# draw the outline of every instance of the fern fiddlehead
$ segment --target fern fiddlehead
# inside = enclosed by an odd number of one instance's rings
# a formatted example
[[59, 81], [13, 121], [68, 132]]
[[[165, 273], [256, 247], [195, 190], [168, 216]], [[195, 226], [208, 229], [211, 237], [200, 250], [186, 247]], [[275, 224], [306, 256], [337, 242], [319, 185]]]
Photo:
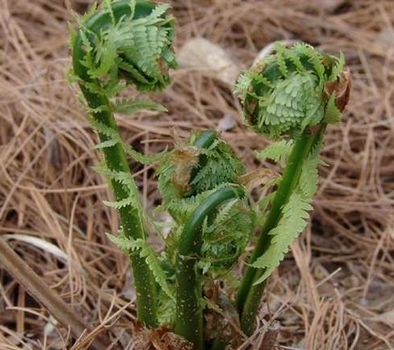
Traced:
[[349, 74], [343, 71], [344, 67], [344, 58], [342, 54], [339, 58], [333, 56], [320, 53], [311, 46], [303, 43], [298, 43], [289, 48], [279, 44], [275, 45], [276, 53], [265, 58], [240, 77], [237, 84], [236, 91], [240, 96], [244, 109], [244, 118], [247, 124], [256, 132], [275, 139], [285, 136], [295, 138], [307, 129], [317, 125], [337, 122], [339, 117], [347, 102], [349, 92], [348, 85]]
[[[97, 147], [103, 151], [106, 166], [102, 171], [110, 181], [115, 195], [115, 202], [110, 205], [118, 209], [124, 236], [133, 241], [144, 240], [146, 235], [143, 210], [140, 203], [138, 190], [131, 175], [125, 153], [131, 148], [121, 142], [113, 113], [125, 109], [132, 111], [148, 107], [161, 109], [161, 107], [147, 101], [123, 100], [119, 103], [114, 97], [129, 84], [134, 84], [140, 91], [153, 91], [163, 89], [169, 82], [168, 70], [175, 67], [176, 63], [171, 47], [174, 36], [173, 19], [166, 15], [167, 5], [158, 5], [151, 1], [138, 0], [130, 1], [123, 0], [112, 2], [108, 0], [103, 2], [102, 7], [96, 11], [95, 7], [79, 21], [79, 30], [73, 34], [71, 42], [73, 65], [73, 75], [78, 82], [88, 106], [90, 122], [98, 133], [101, 142]], [[139, 249], [128, 251], [132, 262], [137, 296], [137, 312], [139, 319], [149, 327], [156, 326], [156, 286], [153, 275]]]
[[[311, 209], [310, 202], [317, 184], [316, 168], [324, 134], [327, 124], [337, 122], [349, 96], [349, 75], [344, 70], [344, 58], [320, 53], [307, 44], [296, 44], [288, 48], [278, 44], [276, 48], [276, 53], [267, 57], [240, 78], [236, 89], [243, 105], [245, 122], [255, 131], [276, 140], [283, 138], [291, 139], [292, 147], [280, 182], [271, 203], [269, 212], [262, 226], [261, 232], [237, 295], [237, 304], [243, 330], [247, 334], [252, 334], [255, 324], [255, 319], [265, 286], [266, 279], [283, 258], [291, 242], [304, 228], [306, 224], [307, 212]], [[306, 173], [312, 176], [308, 181]], [[312, 184], [308, 186], [307, 182], [312, 180]]]
[[[193, 343], [196, 350], [203, 349], [203, 296], [204, 272], [220, 274], [228, 271], [243, 251], [254, 228], [254, 213], [249, 205], [245, 188], [237, 182], [237, 177], [244, 172], [243, 166], [226, 143], [219, 139], [216, 132], [209, 130], [193, 135], [189, 144], [177, 147], [169, 153], [159, 169], [159, 185], [164, 201], [163, 208], [169, 212], [176, 223], [175, 229], [170, 235], [170, 239], [175, 242], [175, 255], [173, 259], [175, 267], [176, 287], [176, 306], [175, 331]], [[172, 246], [167, 244], [167, 249]]]

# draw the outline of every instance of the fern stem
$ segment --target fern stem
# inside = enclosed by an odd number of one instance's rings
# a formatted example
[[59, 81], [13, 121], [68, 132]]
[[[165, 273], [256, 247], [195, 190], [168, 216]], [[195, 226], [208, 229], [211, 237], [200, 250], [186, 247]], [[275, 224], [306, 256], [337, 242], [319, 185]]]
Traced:
[[196, 265], [198, 260], [202, 241], [202, 227], [206, 218], [215, 210], [217, 206], [232, 198], [236, 198], [245, 193], [239, 186], [228, 186], [215, 191], [202, 202], [188, 219], [180, 236], [178, 250], [176, 265], [177, 297], [175, 332], [193, 343], [195, 350], [203, 350], [204, 346], [203, 341], [203, 318], [201, 301], [202, 295], [201, 278]]
[[[89, 74], [89, 69], [82, 63], [86, 54], [83, 43], [83, 36], [93, 32], [98, 33], [107, 26], [111, 25], [111, 17], [110, 13], [102, 11], [94, 15], [86, 21], [75, 39], [73, 47], [73, 66], [74, 72], [80, 80], [79, 83], [83, 94], [92, 112], [90, 116], [94, 122], [109, 128], [118, 133], [118, 128], [111, 110], [111, 105], [109, 100], [104, 94], [93, 92], [91, 88], [93, 84], [99, 87], [101, 83], [96, 79], [92, 79]], [[156, 284], [152, 273], [144, 259], [137, 253], [130, 253], [130, 258], [133, 268], [134, 280], [137, 297], [137, 316], [146, 326], [151, 327], [158, 326], [156, 317], [157, 311]], [[126, 237], [133, 239], [145, 239], [146, 231], [144, 223], [142, 205], [138, 202], [118, 208], [122, 228]], [[118, 142], [114, 145], [102, 148], [107, 168], [112, 171], [130, 173], [128, 162], [122, 145]], [[136, 199], [139, 195], [138, 188], [131, 177], [131, 188], [127, 189], [118, 181], [111, 179], [111, 183], [116, 201], [121, 201], [130, 197], [130, 189]], [[118, 20], [125, 15], [130, 15], [132, 10], [129, 1], [122, 1], [111, 3], [114, 18]], [[150, 13], [155, 5], [147, 1], [137, 1], [134, 17], [140, 17]], [[102, 143], [108, 141], [111, 137], [97, 130]]]
[[[140, 257], [138, 252], [129, 253], [133, 269], [134, 280], [137, 297], [137, 313], [138, 317], [143, 323], [149, 327], [153, 327], [157, 326], [156, 321], [156, 284], [151, 271], [146, 263], [144, 258]], [[135, 203], [132, 205], [126, 205], [118, 210], [123, 231], [125, 236], [134, 240], [140, 238], [145, 239], [146, 233], [144, 225], [142, 209], [140, 203]], [[130, 170], [125, 153], [121, 144], [118, 143], [110, 147], [106, 147], [102, 149], [104, 156], [106, 165], [109, 170], [128, 173]], [[113, 116], [110, 112], [101, 112], [92, 114], [93, 119], [98, 122], [117, 131], [118, 130], [116, 122]], [[124, 185], [112, 179], [111, 184], [116, 202], [128, 198], [130, 194]], [[80, 87], [90, 107], [95, 108], [99, 102], [101, 107], [110, 101], [104, 101], [102, 96], [92, 94], [88, 89]], [[139, 197], [138, 189], [134, 181], [130, 181], [135, 198]], [[98, 132], [101, 142], [108, 141], [108, 136]]]
[[[312, 150], [318, 145], [325, 130], [325, 126], [321, 125], [320, 130], [313, 132], [307, 130], [296, 139], [281, 181], [278, 187], [268, 215], [261, 230], [259, 238], [249, 262], [249, 264], [253, 264], [267, 249], [271, 245], [272, 236], [269, 234], [272, 229], [276, 227], [281, 217], [283, 208], [289, 199], [291, 194], [298, 184], [300, 177], [303, 164]], [[241, 282], [236, 301], [238, 310], [241, 317], [241, 327], [245, 334], [251, 335], [255, 328], [256, 317], [266, 285], [265, 281], [256, 285], [253, 284], [264, 274], [265, 269], [257, 269], [249, 265]]]

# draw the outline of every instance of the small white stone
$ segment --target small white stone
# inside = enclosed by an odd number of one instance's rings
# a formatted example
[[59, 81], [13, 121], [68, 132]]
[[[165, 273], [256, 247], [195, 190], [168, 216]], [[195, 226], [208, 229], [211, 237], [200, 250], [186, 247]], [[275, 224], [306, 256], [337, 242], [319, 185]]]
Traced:
[[234, 119], [233, 115], [229, 114], [225, 114], [221, 120], [220, 120], [217, 128], [219, 132], [223, 131], [227, 131], [235, 127], [236, 123], [235, 119]]
[[240, 68], [223, 48], [218, 45], [211, 42], [204, 38], [193, 38], [186, 42], [178, 52], [177, 59], [180, 67], [198, 69], [212, 75], [219, 80], [231, 86], [235, 84], [237, 78], [240, 72]]

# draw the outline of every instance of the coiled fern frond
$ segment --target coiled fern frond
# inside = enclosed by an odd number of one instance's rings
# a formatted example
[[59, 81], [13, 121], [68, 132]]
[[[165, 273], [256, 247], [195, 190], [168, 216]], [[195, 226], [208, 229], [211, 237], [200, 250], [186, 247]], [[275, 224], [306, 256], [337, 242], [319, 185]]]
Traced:
[[114, 241], [126, 249], [133, 265], [134, 278], [137, 295], [137, 309], [138, 317], [147, 327], [155, 327], [158, 323], [158, 300], [157, 295], [158, 285], [170, 295], [169, 287], [164, 283], [165, 277], [158, 260], [146, 244], [146, 217], [139, 198], [139, 191], [130, 173], [127, 154], [141, 162], [150, 162], [151, 158], [138, 154], [131, 146], [124, 143], [120, 137], [114, 113], [119, 112], [129, 114], [142, 109], [152, 109], [163, 111], [164, 107], [149, 101], [115, 97], [129, 84], [133, 84], [139, 91], [157, 91], [168, 85], [170, 81], [168, 73], [169, 69], [176, 67], [175, 57], [171, 48], [174, 37], [173, 18], [167, 14], [168, 5], [146, 0], [120, 0], [116, 1], [104, 0], [99, 8], [93, 7], [88, 14], [79, 19], [79, 29], [71, 35], [72, 58], [73, 62], [72, 75], [79, 85], [87, 103], [91, 125], [101, 138], [97, 148], [103, 152], [106, 162], [99, 171], [110, 180], [113, 189], [115, 201], [105, 203], [118, 210], [121, 221], [123, 238], [130, 241], [128, 246], [122, 241]]
[[[203, 201], [215, 192], [222, 188], [232, 184], [238, 184], [238, 177], [245, 172], [244, 167], [229, 145], [218, 137], [217, 133], [213, 131], [206, 131], [202, 133], [196, 133], [191, 136], [190, 143], [177, 147], [167, 154], [163, 160], [158, 170], [159, 176], [159, 187], [164, 201], [160, 208], [169, 212], [177, 225], [168, 238], [167, 251], [168, 257], [173, 255], [171, 247], [178, 246], [181, 233], [187, 220]], [[209, 269], [216, 274], [226, 271], [238, 258], [244, 249], [254, 228], [254, 213], [250, 206], [245, 192], [244, 196], [235, 199], [224, 204], [212, 211], [210, 220], [203, 226], [201, 234], [202, 242], [199, 265], [205, 273]]]
[[121, 0], [116, 2], [104, 1], [102, 10], [93, 14], [88, 14], [80, 20], [80, 29], [77, 36], [72, 40], [73, 52], [73, 66], [74, 74], [80, 79], [79, 83], [94, 93], [102, 94], [105, 92], [106, 96], [113, 96], [125, 86], [119, 82], [123, 79], [128, 83], [134, 83], [138, 90], [147, 91], [161, 90], [169, 83], [168, 69], [176, 67], [176, 60], [171, 48], [174, 36], [173, 18], [165, 14], [169, 6], [165, 4], [157, 5], [150, 1], [144, 1], [140, 0], [128, 1]]
[[344, 58], [341, 54], [339, 58], [330, 55], [321, 53], [308, 44], [298, 43], [290, 47], [286, 47], [280, 44], [275, 45], [275, 53], [266, 57], [242, 75], [238, 81], [236, 89], [244, 108], [244, 117], [247, 124], [255, 131], [275, 139], [284, 136], [291, 136], [295, 137], [305, 130], [323, 122], [328, 123], [337, 122], [347, 100], [349, 91], [348, 86], [349, 75], [343, 71], [344, 65]]
[[237, 305], [241, 320], [242, 329], [247, 334], [252, 334], [255, 326], [256, 312], [264, 291], [266, 280], [283, 259], [291, 243], [305, 228], [311, 207], [312, 198], [318, 185], [317, 166], [327, 124], [339, 122], [341, 113], [348, 101], [350, 86], [349, 72], [344, 69], [344, 55], [337, 57], [319, 52], [309, 45], [301, 43], [288, 47], [276, 43], [274, 54], [267, 56], [240, 77], [236, 90], [243, 105], [244, 118], [248, 126], [256, 132], [278, 141], [259, 154], [260, 156], [270, 158], [280, 163], [285, 168], [272, 196], [265, 198], [262, 204], [264, 208], [270, 207], [267, 215], [262, 218], [261, 231], [240, 286], [237, 297]]
[[178, 201], [182, 198], [189, 198], [197, 195], [203, 192], [217, 188], [220, 184], [227, 183], [234, 183], [236, 178], [244, 172], [244, 168], [240, 160], [235, 156], [234, 152], [228, 144], [219, 138], [215, 132], [208, 131], [204, 133], [196, 133], [191, 136], [190, 143], [176, 148], [170, 152], [162, 162], [158, 171], [159, 177], [159, 187], [165, 202]]

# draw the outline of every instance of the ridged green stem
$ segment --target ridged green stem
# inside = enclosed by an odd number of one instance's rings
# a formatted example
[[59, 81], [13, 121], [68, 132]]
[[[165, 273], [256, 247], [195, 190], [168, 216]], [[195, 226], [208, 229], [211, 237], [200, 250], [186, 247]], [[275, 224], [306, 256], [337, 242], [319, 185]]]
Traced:
[[[94, 93], [87, 87], [86, 83], [101, 85], [98, 81], [94, 80], [89, 76], [87, 68], [81, 63], [85, 55], [81, 34], [79, 33], [75, 40], [73, 48], [73, 66], [75, 74], [80, 78], [80, 86], [83, 94], [91, 110], [96, 112], [91, 112], [91, 117], [94, 121], [104, 125], [118, 133], [117, 125], [113, 115], [110, 111], [110, 101], [103, 95]], [[157, 311], [156, 284], [151, 271], [145, 261], [145, 259], [140, 257], [137, 253], [130, 253], [130, 257], [133, 268], [134, 280], [137, 297], [137, 313], [138, 317], [146, 326], [151, 327], [157, 326], [157, 321], [156, 317]], [[144, 239], [146, 235], [141, 204], [139, 202], [132, 205], [127, 205], [119, 209], [119, 214], [121, 223], [125, 236], [134, 239]], [[121, 144], [118, 143], [112, 146], [103, 148], [106, 165], [110, 170], [129, 173], [130, 170], [125, 153]], [[111, 17], [109, 13], [103, 12], [98, 12], [85, 23], [85, 31], [97, 32], [101, 29], [111, 24]], [[130, 14], [131, 9], [129, 1], [119, 1], [112, 4], [112, 10], [116, 20], [126, 14]], [[129, 197], [129, 194], [122, 184], [112, 179], [111, 183], [116, 201], [120, 201]], [[135, 17], [142, 16], [149, 13], [153, 9], [155, 5], [147, 1], [138, 1], [136, 6]], [[133, 180], [131, 180], [136, 199], [138, 197], [138, 189]], [[100, 141], [104, 142], [108, 140], [108, 136], [99, 132]]]
[[203, 335], [203, 317], [201, 301], [202, 295], [202, 288], [200, 278], [200, 274], [197, 270], [196, 264], [199, 258], [202, 241], [202, 227], [205, 220], [210, 214], [215, 211], [217, 206], [232, 198], [236, 198], [243, 194], [243, 190], [239, 187], [233, 186], [229, 186], [220, 189], [210, 195], [200, 204], [187, 221], [180, 237], [179, 242], [176, 266], [177, 299], [175, 332], [193, 343], [195, 350], [204, 350]]
[[[252, 264], [267, 250], [271, 243], [272, 237], [269, 233], [272, 229], [276, 227], [282, 215], [282, 209], [288, 201], [293, 191], [298, 185], [303, 165], [308, 156], [321, 139], [326, 126], [321, 126], [320, 130], [313, 132], [308, 130], [303, 133], [296, 139], [286, 167], [272, 203], [269, 213], [263, 225], [259, 238], [249, 262], [247, 263]], [[253, 284], [264, 274], [264, 269], [257, 269], [249, 265], [241, 282], [236, 301], [241, 320], [241, 327], [244, 333], [248, 335], [252, 335], [255, 329], [256, 318], [265, 288], [266, 282], [255, 285]]]

